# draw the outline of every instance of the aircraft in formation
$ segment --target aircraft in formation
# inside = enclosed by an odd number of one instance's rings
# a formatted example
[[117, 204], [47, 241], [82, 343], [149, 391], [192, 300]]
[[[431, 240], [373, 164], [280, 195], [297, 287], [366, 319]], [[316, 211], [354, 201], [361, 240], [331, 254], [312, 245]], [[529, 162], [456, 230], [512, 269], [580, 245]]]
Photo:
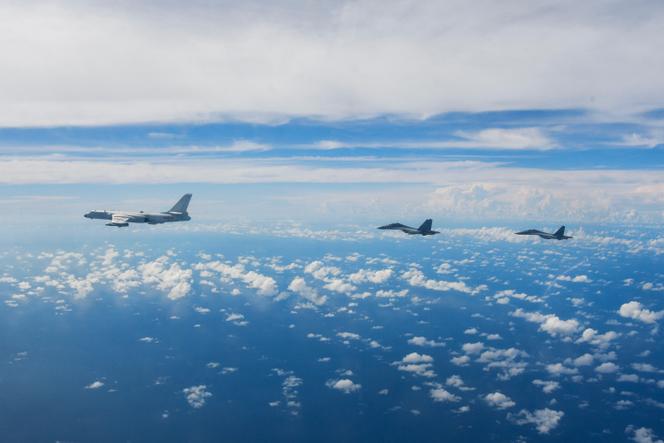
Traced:
[[551, 239], [560, 240], [564, 240], [573, 238], [574, 237], [564, 235], [565, 231], [565, 226], [561, 226], [555, 233], [547, 233], [539, 230], [531, 229], [514, 233], [517, 235], [536, 235], [544, 239], [550, 240]]
[[154, 213], [121, 211], [105, 210], [94, 210], [84, 214], [84, 218], [110, 220], [105, 226], [125, 227], [129, 226], [129, 223], [138, 223], [159, 224], [171, 222], [189, 221], [191, 218], [187, 211], [192, 195], [193, 194], [184, 194], [171, 209], [165, 212]]
[[[189, 221], [191, 218], [188, 213], [188, 208], [192, 195], [188, 193], [182, 196], [174, 206], [169, 210], [165, 212], [154, 213], [107, 210], [94, 210], [84, 214], [84, 218], [110, 220], [105, 226], [125, 227], [129, 226], [129, 223], [136, 223], [159, 224], [171, 222]], [[432, 230], [432, 219], [427, 219], [417, 228], [412, 227], [399, 223], [393, 223], [378, 227], [378, 229], [385, 230], [398, 230], [410, 235], [432, 236], [441, 232]], [[516, 232], [515, 235], [535, 235], [545, 239], [564, 240], [574, 238], [565, 234], [565, 226], [561, 226], [555, 233], [549, 233], [534, 229]]]
[[378, 229], [385, 230], [399, 230], [410, 235], [419, 235], [426, 236], [438, 234], [440, 232], [432, 230], [432, 219], [427, 219], [419, 228], [415, 228], [399, 223], [394, 223], [378, 227]]

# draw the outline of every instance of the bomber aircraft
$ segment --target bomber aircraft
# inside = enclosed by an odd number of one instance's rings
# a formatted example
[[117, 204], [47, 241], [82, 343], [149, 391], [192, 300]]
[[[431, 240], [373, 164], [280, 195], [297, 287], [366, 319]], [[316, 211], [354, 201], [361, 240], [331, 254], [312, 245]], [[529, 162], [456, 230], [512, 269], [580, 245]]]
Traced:
[[94, 210], [84, 214], [84, 218], [110, 220], [105, 226], [125, 227], [129, 226], [129, 223], [137, 223], [160, 224], [170, 222], [188, 221], [191, 219], [187, 211], [192, 194], [184, 194], [171, 209], [165, 212], [154, 213], [122, 211], [104, 210]]
[[514, 233], [517, 235], [536, 235], [544, 239], [564, 240], [573, 238], [574, 237], [564, 235], [565, 231], [565, 226], [561, 226], [555, 233], [548, 233], [534, 229], [527, 230]]
[[418, 235], [427, 236], [437, 234], [440, 232], [432, 230], [432, 219], [427, 219], [419, 228], [415, 228], [399, 223], [394, 223], [378, 227], [378, 229], [387, 230], [399, 230], [410, 235]]

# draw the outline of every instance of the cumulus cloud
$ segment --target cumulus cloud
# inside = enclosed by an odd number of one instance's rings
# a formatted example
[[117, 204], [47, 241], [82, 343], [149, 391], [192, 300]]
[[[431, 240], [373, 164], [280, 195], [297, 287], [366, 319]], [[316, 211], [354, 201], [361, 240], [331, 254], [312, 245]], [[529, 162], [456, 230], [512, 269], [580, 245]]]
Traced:
[[249, 288], [256, 289], [257, 295], [270, 296], [278, 294], [278, 287], [275, 280], [271, 277], [259, 273], [255, 271], [247, 271], [242, 263], [231, 265], [218, 261], [203, 263], [198, 263], [193, 267], [201, 272], [214, 271], [220, 274], [224, 278], [241, 281]]
[[361, 283], [368, 282], [376, 284], [380, 284], [384, 283], [391, 278], [393, 274], [393, 270], [389, 269], [375, 270], [376, 271], [370, 270], [360, 269], [360, 270], [350, 275], [349, 278], [352, 282], [357, 284]]
[[577, 343], [588, 343], [592, 345], [597, 346], [601, 348], [605, 348], [609, 346], [611, 342], [621, 335], [613, 331], [609, 331], [603, 334], [600, 334], [595, 330], [591, 328], [586, 328], [583, 332], [581, 336], [577, 341]]
[[423, 273], [418, 268], [412, 268], [402, 274], [402, 278], [408, 282], [411, 286], [422, 287], [432, 290], [439, 291], [448, 291], [453, 290], [471, 295], [475, 295], [486, 289], [486, 285], [481, 285], [474, 288], [470, 287], [463, 281], [450, 281], [427, 279]]
[[565, 366], [561, 363], [550, 364], [546, 365], [546, 369], [550, 374], [555, 376], [566, 375], [573, 375], [578, 374], [578, 369], [574, 368], [570, 368]]
[[614, 373], [618, 371], [619, 370], [619, 366], [612, 362], [604, 362], [595, 368], [595, 371], [599, 373], [604, 374]]
[[301, 277], [295, 277], [291, 282], [288, 287], [289, 290], [297, 294], [316, 305], [322, 305], [326, 303], [327, 297], [318, 293], [315, 288], [308, 285], [305, 280]]
[[625, 430], [625, 431], [635, 443], [664, 443], [664, 440], [659, 439], [658, 437], [652, 429], [643, 427], [637, 428], [630, 425]]
[[430, 397], [436, 402], [456, 402], [460, 400], [460, 397], [456, 396], [457, 395], [452, 394], [443, 388], [439, 386], [438, 388], [430, 389]]
[[484, 397], [485, 402], [490, 406], [500, 410], [509, 408], [514, 407], [516, 403], [510, 398], [504, 394], [500, 392], [496, 392], [488, 394]]
[[466, 343], [462, 345], [462, 350], [467, 354], [476, 354], [480, 352], [484, 349], [484, 344], [480, 342], [477, 342], [473, 343]]
[[339, 379], [337, 380], [331, 380], [327, 382], [327, 386], [333, 389], [341, 391], [345, 394], [349, 394], [357, 391], [361, 389], [361, 384], [355, 383], [349, 379]]
[[499, 372], [498, 378], [502, 380], [507, 380], [518, 375], [522, 374], [528, 364], [523, 360], [529, 355], [525, 352], [513, 347], [506, 349], [498, 349], [492, 348], [482, 352], [476, 362], [485, 364], [485, 370], [497, 369]]
[[586, 275], [578, 275], [573, 277], [566, 275], [559, 275], [556, 279], [560, 281], [564, 281], [578, 283], [590, 283], [593, 281]]
[[556, 381], [545, 381], [537, 379], [532, 381], [532, 383], [537, 386], [541, 387], [543, 392], [547, 394], [551, 393], [560, 387], [560, 383]]
[[435, 373], [432, 368], [432, 364], [434, 360], [430, 355], [413, 352], [403, 357], [402, 360], [394, 363], [393, 364], [397, 366], [398, 370], [411, 373], [420, 376], [430, 378], [435, 377]]
[[546, 408], [544, 409], [536, 410], [532, 413], [526, 410], [522, 410], [517, 414], [510, 416], [510, 417], [515, 423], [521, 425], [530, 424], [534, 424], [539, 434], [547, 434], [552, 430], [556, 428], [564, 415], [564, 411], [557, 411]]
[[207, 389], [206, 385], [197, 385], [186, 388], [182, 391], [189, 405], [194, 408], [198, 409], [203, 407], [206, 403], [206, 399], [212, 396], [212, 393], [206, 390]]
[[623, 317], [638, 320], [644, 323], [651, 324], [655, 323], [664, 316], [664, 311], [652, 311], [643, 307], [641, 303], [636, 301], [631, 301], [622, 305], [621, 306], [618, 312]]
[[426, 337], [420, 336], [414, 336], [408, 340], [408, 344], [424, 347], [441, 347], [445, 345], [444, 343], [433, 340], [426, 339]]
[[553, 314], [544, 315], [538, 312], [527, 312], [519, 308], [509, 314], [515, 317], [523, 318], [530, 322], [539, 323], [540, 327], [539, 329], [554, 337], [561, 335], [565, 336], [575, 333], [579, 328], [579, 323], [576, 319], [564, 320]]
[[172, 263], [168, 266], [169, 256], [163, 256], [155, 260], [147, 263], [139, 265], [138, 269], [142, 276], [144, 283], [154, 285], [160, 290], [164, 291], [171, 300], [177, 300], [187, 295], [191, 289], [191, 284], [192, 270], [183, 268], [177, 263]]

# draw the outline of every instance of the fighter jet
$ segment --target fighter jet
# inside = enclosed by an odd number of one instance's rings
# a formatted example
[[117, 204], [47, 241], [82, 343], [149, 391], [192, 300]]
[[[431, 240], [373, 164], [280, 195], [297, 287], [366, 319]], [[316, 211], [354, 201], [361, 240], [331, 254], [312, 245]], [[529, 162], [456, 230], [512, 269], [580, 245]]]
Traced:
[[517, 235], [536, 235], [542, 238], [547, 240], [551, 239], [560, 240], [570, 239], [574, 237], [564, 235], [565, 230], [565, 226], [561, 226], [556, 232], [552, 234], [541, 231], [534, 229], [527, 230], [515, 233]]
[[153, 213], [139, 212], [116, 211], [106, 210], [95, 210], [84, 214], [84, 218], [95, 219], [112, 220], [105, 226], [125, 227], [129, 226], [129, 223], [138, 223], [159, 224], [169, 222], [188, 221], [191, 219], [187, 211], [188, 206], [193, 194], [184, 194], [171, 209], [166, 212]]
[[432, 226], [432, 219], [427, 219], [418, 229], [404, 225], [400, 223], [394, 223], [379, 227], [377, 229], [388, 230], [399, 230], [410, 235], [418, 235], [427, 236], [437, 234], [440, 232], [431, 230]]

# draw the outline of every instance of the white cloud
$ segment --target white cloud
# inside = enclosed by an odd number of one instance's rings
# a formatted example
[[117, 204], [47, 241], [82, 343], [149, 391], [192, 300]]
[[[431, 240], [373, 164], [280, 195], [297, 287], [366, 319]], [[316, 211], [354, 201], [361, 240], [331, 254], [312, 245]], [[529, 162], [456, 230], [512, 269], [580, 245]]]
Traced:
[[486, 289], [486, 286], [482, 285], [474, 288], [470, 287], [463, 281], [445, 281], [441, 280], [427, 279], [423, 273], [418, 268], [412, 268], [402, 274], [402, 278], [408, 282], [411, 286], [422, 287], [432, 290], [439, 291], [448, 291], [453, 290], [471, 295], [475, 295], [481, 291]]
[[361, 338], [359, 334], [348, 332], [340, 332], [336, 335], [345, 340], [351, 339], [349, 340], [358, 340]]
[[393, 269], [385, 269], [373, 271], [371, 270], [360, 269], [360, 270], [350, 275], [349, 278], [352, 282], [357, 284], [361, 283], [368, 282], [376, 284], [380, 284], [384, 283], [392, 277], [393, 273]]
[[656, 322], [664, 316], [664, 310], [656, 312], [644, 308], [638, 301], [631, 301], [622, 305], [621, 306], [618, 312], [622, 317], [634, 319], [648, 324], [652, 324]]
[[500, 392], [496, 392], [488, 394], [483, 398], [488, 405], [497, 409], [505, 409], [513, 407], [516, 403], [509, 398], [509, 397], [504, 394]]
[[460, 397], [456, 396], [457, 395], [452, 394], [440, 386], [439, 388], [435, 388], [430, 390], [430, 397], [436, 402], [456, 402], [460, 400]]
[[104, 386], [104, 382], [97, 380], [86, 386], [85, 385], [85, 389], [88, 389], [93, 390], [98, 389]]
[[557, 411], [546, 408], [544, 409], [536, 410], [532, 413], [526, 410], [522, 410], [517, 414], [511, 417], [518, 425], [534, 424], [539, 434], [546, 434], [557, 427], [560, 421], [564, 415], [564, 411]]
[[595, 371], [599, 373], [604, 374], [614, 373], [618, 371], [619, 367], [615, 364], [612, 362], [604, 362], [595, 368]]
[[427, 346], [430, 347], [441, 347], [445, 345], [445, 344], [441, 342], [437, 342], [434, 340], [429, 340], [424, 337], [420, 336], [414, 336], [408, 340], [408, 344], [425, 347]]
[[[286, 1], [227, 3], [197, 2], [187, 7], [161, 2], [122, 2], [111, 8], [104, 3], [67, 1], [50, 6], [15, 1], [0, 9], [6, 40], [0, 41], [2, 90], [6, 91], [0, 116], [5, 125], [105, 124], [119, 122], [207, 119], [226, 116], [253, 121], [270, 114], [313, 115], [335, 118], [381, 113], [422, 115], [461, 110], [529, 109], [590, 107], [613, 110], [660, 105], [664, 99], [662, 81], [655, 73], [664, 70], [661, 62], [648, 56], [659, 51], [657, 35], [664, 11], [656, 5], [630, 5], [592, 1], [583, 5], [564, 3], [549, 5], [511, 3], [498, 6], [489, 1], [477, 7], [457, 0], [425, 1], [408, 7], [401, 3], [366, 0], [355, 2], [295, 4]], [[508, 145], [530, 143], [538, 134], [510, 135], [474, 134], [475, 139], [497, 140]], [[49, 82], [43, 82], [44, 73], [49, 72]], [[20, 51], [12, 42], [21, 41]], [[350, 76], [346, 68], [354, 66]]]
[[522, 374], [528, 364], [522, 360], [529, 356], [526, 352], [513, 347], [506, 349], [499, 349], [491, 348], [481, 353], [476, 362], [485, 364], [487, 370], [494, 369], [498, 369], [500, 372], [498, 376], [499, 380], [507, 380], [515, 376]]
[[574, 359], [573, 362], [574, 366], [587, 366], [591, 365], [594, 361], [594, 359], [593, 355], [587, 353]]
[[462, 350], [467, 354], [476, 354], [480, 352], [484, 349], [484, 344], [480, 342], [477, 342], [473, 343], [466, 343], [462, 345]]
[[356, 383], [349, 379], [341, 379], [337, 380], [331, 380], [327, 382], [327, 386], [333, 389], [335, 389], [347, 394], [357, 391], [361, 389], [361, 385]]
[[425, 354], [420, 354], [416, 352], [414, 352], [405, 356], [402, 360], [402, 362], [407, 363], [429, 363], [433, 362], [433, 358], [429, 355]]
[[577, 343], [583, 343], [585, 342], [601, 348], [607, 348], [611, 342], [621, 335], [613, 331], [609, 331], [603, 334], [598, 334], [598, 332], [592, 328], [588, 328], [583, 331], [581, 337], [577, 341]]
[[566, 275], [560, 275], [555, 279], [562, 281], [572, 282], [577, 283], [590, 283], [593, 281], [586, 275], [578, 275], [573, 277]]
[[453, 357], [450, 361], [454, 364], [458, 366], [464, 366], [468, 365], [470, 361], [470, 357], [466, 356], [468, 355], [462, 355], [464, 356]]
[[575, 368], [569, 368], [565, 366], [561, 363], [557, 363], [553, 364], [548, 364], [546, 367], [547, 371], [552, 375], [556, 376], [563, 375], [573, 375], [578, 374], [578, 370]]
[[258, 295], [271, 296], [278, 294], [278, 287], [275, 280], [271, 277], [259, 273], [254, 271], [247, 271], [242, 263], [238, 263], [234, 265], [230, 265], [219, 261], [214, 261], [210, 262], [196, 264], [194, 268], [202, 272], [213, 271], [218, 272], [224, 278], [243, 281], [248, 288], [256, 289]]
[[579, 329], [579, 323], [576, 319], [563, 320], [553, 314], [542, 315], [538, 312], [527, 312], [519, 308], [509, 314], [515, 317], [523, 318], [530, 322], [540, 323], [540, 330], [547, 332], [550, 335], [554, 337], [561, 335], [571, 335]]
[[306, 281], [301, 277], [295, 277], [291, 282], [288, 287], [289, 290], [299, 295], [305, 299], [317, 305], [323, 305], [327, 301], [327, 297], [319, 294], [315, 289], [307, 285]]
[[549, 394], [561, 387], [560, 386], [560, 383], [556, 381], [545, 381], [537, 379], [532, 381], [532, 383], [537, 386], [541, 387], [543, 392], [547, 394]]
[[191, 291], [191, 281], [192, 273], [191, 269], [184, 269], [177, 263], [172, 263], [168, 266], [169, 256], [163, 256], [153, 261], [139, 265], [138, 269], [142, 276], [144, 283], [154, 285], [160, 290], [166, 292], [169, 299], [176, 300], [185, 296]]
[[430, 355], [413, 352], [402, 358], [402, 360], [394, 363], [400, 371], [408, 372], [420, 376], [430, 378], [434, 377], [436, 375], [432, 368], [433, 359]]
[[632, 426], [628, 426], [625, 431], [626, 433], [631, 434], [631, 438], [634, 442], [639, 443], [664, 443], [664, 440], [659, 439], [652, 429], [643, 427], [637, 428]]
[[202, 407], [206, 404], [206, 399], [212, 396], [212, 394], [206, 390], [206, 385], [198, 385], [183, 389], [183, 393], [186, 399], [190, 406], [197, 409]]
[[528, 127], [524, 128], [507, 129], [503, 128], [489, 128], [474, 132], [459, 131], [454, 134], [465, 140], [452, 143], [450, 147], [458, 147], [471, 148], [475, 147], [484, 148], [513, 149], [546, 149], [554, 147], [555, 143], [539, 128], [533, 127]]

